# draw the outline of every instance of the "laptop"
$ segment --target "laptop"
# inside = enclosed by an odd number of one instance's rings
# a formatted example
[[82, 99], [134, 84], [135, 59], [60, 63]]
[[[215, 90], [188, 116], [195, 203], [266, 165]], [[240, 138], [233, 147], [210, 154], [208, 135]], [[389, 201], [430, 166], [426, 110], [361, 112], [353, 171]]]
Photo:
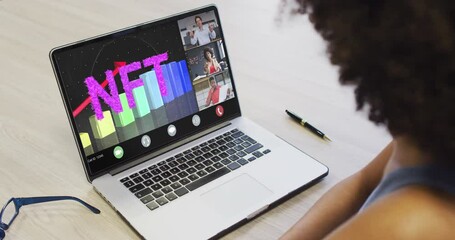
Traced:
[[[234, 76], [231, 68], [220, 18], [216, 6], [210, 5], [154, 21], [141, 24], [55, 48], [50, 53], [50, 58], [87, 178], [101, 196], [145, 239], [204, 239], [220, 237], [321, 180], [328, 174], [328, 168], [257, 124], [242, 116]], [[217, 60], [223, 59], [226, 67], [217, 73], [217, 78], [230, 88], [229, 98], [224, 97], [214, 104], [208, 103], [211, 93], [208, 78], [192, 79], [205, 63], [203, 52], [206, 47], [212, 49]], [[198, 45], [184, 47], [189, 28], [198, 28], [196, 19], [202, 19], [202, 30], [192, 36], [198, 38]], [[213, 35], [207, 25], [215, 22], [219, 30]]]

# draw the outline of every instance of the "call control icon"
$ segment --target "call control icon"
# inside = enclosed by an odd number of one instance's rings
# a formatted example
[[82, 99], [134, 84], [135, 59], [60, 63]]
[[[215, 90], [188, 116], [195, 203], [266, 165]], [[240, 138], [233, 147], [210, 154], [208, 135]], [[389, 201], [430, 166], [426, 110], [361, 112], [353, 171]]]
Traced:
[[142, 135], [141, 142], [142, 146], [146, 148], [147, 147], [149, 147], [151, 143], [151, 139], [148, 135], [144, 135], [143, 137]]
[[169, 136], [170, 136], [172, 137], [176, 135], [177, 130], [175, 126], [173, 125], [169, 125], [167, 129]]
[[194, 115], [192, 118], [192, 122], [195, 127], [196, 125], [196, 127], [200, 125], [201, 121], [200, 117], [198, 115]]
[[124, 151], [122, 147], [120, 146], [116, 146], [114, 149], [113, 153], [115, 157], [115, 158], [119, 159], [123, 157], [124, 153]]
[[218, 117], [222, 117], [224, 113], [224, 108], [220, 105], [219, 104], [216, 108], [216, 114]]

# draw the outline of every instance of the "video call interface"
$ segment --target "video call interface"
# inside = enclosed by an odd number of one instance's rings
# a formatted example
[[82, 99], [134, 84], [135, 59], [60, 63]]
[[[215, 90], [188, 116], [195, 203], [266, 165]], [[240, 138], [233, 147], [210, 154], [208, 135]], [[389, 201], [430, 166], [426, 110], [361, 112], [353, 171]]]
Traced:
[[[218, 23], [214, 11], [209, 11], [172, 22], [166, 22], [160, 25], [144, 26], [122, 35], [107, 38], [60, 52], [54, 56], [57, 64], [74, 122], [88, 163], [105, 157], [123, 159], [125, 151], [125, 145], [129, 139], [142, 135], [140, 147], [147, 148], [156, 140], [146, 134], [155, 129], [168, 125], [167, 132], [171, 138], [178, 130], [171, 123], [235, 97]], [[190, 120], [194, 126], [198, 126], [203, 119], [195, 116]]]

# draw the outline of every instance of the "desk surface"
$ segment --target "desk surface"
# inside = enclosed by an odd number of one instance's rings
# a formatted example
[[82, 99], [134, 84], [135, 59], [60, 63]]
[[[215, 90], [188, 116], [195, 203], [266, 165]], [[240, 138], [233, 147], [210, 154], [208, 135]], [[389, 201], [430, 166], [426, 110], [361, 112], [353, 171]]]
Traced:
[[[48, 53], [51, 48], [71, 42], [165, 16], [211, 3], [205, 0], [185, 1], [160, 1], [132, 0], [115, 1], [95, 0], [21, 0], [0, 0], [0, 68], [1, 72], [0, 105], [0, 205], [12, 197], [50, 195], [76, 195], [101, 209], [102, 215], [95, 215], [75, 204], [61, 203], [24, 207], [7, 235], [7, 239], [139, 239], [135, 233], [94, 190], [85, 177], [48, 57]], [[330, 174], [325, 180], [229, 234], [225, 239], [275, 239], [282, 234], [302, 216], [322, 194], [339, 181], [365, 165], [390, 139], [389, 133], [368, 121], [364, 112], [356, 112], [352, 88], [339, 86], [337, 79], [337, 69], [329, 64], [325, 52], [324, 43], [303, 16], [283, 16], [281, 25], [277, 23], [279, 1], [255, 1], [232, 0], [228, 1], [213, 1], [218, 5], [243, 114], [330, 167]], [[329, 135], [333, 142], [324, 142], [291, 120], [285, 113], [284, 109], [290, 109], [306, 117], [309, 121]]]

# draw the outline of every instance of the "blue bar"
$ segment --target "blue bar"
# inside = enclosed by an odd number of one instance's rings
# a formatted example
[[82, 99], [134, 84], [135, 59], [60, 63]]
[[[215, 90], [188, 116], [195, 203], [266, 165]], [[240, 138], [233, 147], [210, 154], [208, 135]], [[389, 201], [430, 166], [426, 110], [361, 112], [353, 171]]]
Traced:
[[162, 96], [164, 103], [166, 104], [174, 100], [174, 96], [173, 92], [174, 92], [171, 82], [170, 75], [168, 71], [168, 67], [165, 65], [161, 65], [162, 70], [167, 90], [167, 94]]
[[174, 93], [174, 97], [176, 98], [182, 96], [184, 92], [182, 84], [182, 77], [180, 73], [180, 69], [179, 64], [176, 63], [176, 62], [172, 62], [168, 64], [167, 63], [168, 72], [171, 74], [169, 74], [171, 77], [171, 82], [173, 86]]
[[188, 70], [188, 68], [185, 60], [182, 60], [178, 62], [178, 64], [180, 68], [180, 72], [183, 77], [182, 78], [182, 85], [185, 93], [192, 91], [193, 87], [192, 88], [192, 84]]
[[143, 80], [145, 89], [146, 89], [146, 94], [148, 102], [150, 106], [150, 109], [153, 110], [157, 109], [163, 106], [164, 105], [163, 101], [159, 87], [156, 75], [154, 70], [153, 70], [151, 71], [150, 71], [140, 75], [140, 78]]

